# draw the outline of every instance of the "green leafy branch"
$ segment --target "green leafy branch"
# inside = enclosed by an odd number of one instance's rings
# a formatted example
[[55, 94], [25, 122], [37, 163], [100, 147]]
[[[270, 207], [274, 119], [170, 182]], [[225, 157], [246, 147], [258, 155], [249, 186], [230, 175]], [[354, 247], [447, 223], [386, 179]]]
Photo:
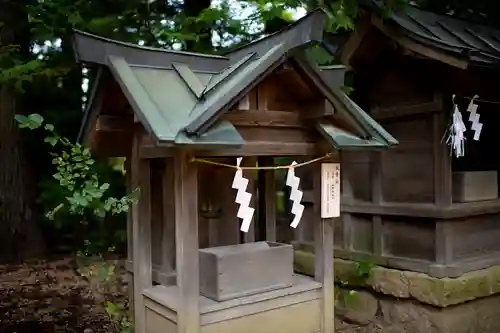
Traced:
[[50, 67], [46, 66], [45, 62], [39, 59], [32, 59], [24, 62], [20, 60], [20, 45], [9, 45], [4, 47], [0, 48], [0, 85], [7, 85], [12, 87], [19, 92], [24, 92], [23, 85], [26, 82], [32, 82], [35, 77], [55, 77], [63, 75], [67, 72], [67, 69]]
[[15, 118], [20, 128], [26, 128], [32, 130], [43, 128], [47, 133], [44, 141], [52, 146], [60, 148], [59, 153], [51, 153], [53, 157], [52, 164], [56, 166], [57, 171], [52, 177], [58, 181], [60, 186], [68, 193], [65, 200], [46, 213], [47, 218], [54, 219], [57, 212], [66, 207], [71, 214], [84, 216], [88, 211], [99, 218], [103, 218], [109, 213], [114, 215], [126, 212], [130, 209], [131, 205], [137, 202], [139, 190], [135, 190], [129, 195], [119, 198], [109, 197], [105, 198], [105, 194], [110, 186], [108, 183], [101, 183], [98, 176], [93, 167], [96, 162], [93, 158], [88, 148], [84, 148], [80, 143], [73, 144], [69, 139], [60, 136], [55, 132], [53, 124], [44, 124], [44, 120], [42, 116], [38, 114], [31, 114], [27, 116], [21, 115], [16, 115]]
[[88, 281], [90, 286], [94, 293], [94, 297], [102, 301], [104, 307], [109, 318], [113, 324], [115, 333], [131, 333], [133, 328], [128, 311], [127, 312], [128, 301], [122, 301], [118, 299], [114, 300], [116, 295], [122, 294], [121, 287], [123, 284], [123, 275], [118, 272], [115, 265], [105, 260], [101, 257], [97, 258], [90, 258], [79, 252], [76, 259], [78, 267], [78, 272]]
[[357, 291], [353, 289], [349, 286], [359, 286], [363, 285], [372, 277], [373, 273], [373, 269], [375, 265], [369, 262], [362, 262], [356, 262], [356, 266], [350, 277], [348, 281], [340, 281], [335, 283], [335, 288], [334, 292], [336, 301], [345, 307], [349, 305], [352, 302], [356, 300]]

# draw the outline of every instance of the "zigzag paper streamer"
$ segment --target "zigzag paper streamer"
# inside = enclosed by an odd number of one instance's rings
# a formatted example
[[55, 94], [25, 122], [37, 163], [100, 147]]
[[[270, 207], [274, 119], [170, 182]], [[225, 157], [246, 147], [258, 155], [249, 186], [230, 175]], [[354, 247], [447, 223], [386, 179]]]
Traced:
[[477, 112], [478, 106], [478, 105], [474, 103], [476, 98], [480, 97], [478, 95], [474, 95], [469, 104], [467, 111], [470, 112], [469, 119], [470, 122], [472, 122], [471, 128], [474, 132], [474, 136], [473, 139], [477, 141], [479, 140], [483, 125], [483, 124], [479, 122], [480, 116]]
[[251, 208], [250, 205], [252, 194], [246, 191], [249, 181], [249, 180], [243, 177], [243, 172], [240, 166], [242, 159], [242, 157], [237, 158], [237, 166], [238, 168], [233, 179], [232, 188], [238, 190], [235, 201], [237, 203], [241, 205], [238, 210], [237, 217], [242, 219], [242, 224], [240, 230], [247, 233], [251, 224], [254, 212], [254, 208]]
[[293, 203], [292, 206], [291, 213], [295, 215], [290, 226], [294, 228], [298, 226], [304, 211], [304, 207], [301, 203], [303, 192], [299, 190], [300, 178], [295, 176], [293, 165], [294, 166], [298, 164], [294, 161], [289, 169], [287, 174], [286, 185], [291, 188], [290, 199]]

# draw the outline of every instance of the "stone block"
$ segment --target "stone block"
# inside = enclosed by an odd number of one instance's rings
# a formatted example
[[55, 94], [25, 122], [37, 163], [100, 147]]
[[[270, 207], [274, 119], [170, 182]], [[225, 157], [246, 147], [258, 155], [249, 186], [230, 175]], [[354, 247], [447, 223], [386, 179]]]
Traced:
[[[347, 282], [348, 286], [368, 288], [385, 295], [406, 299], [414, 299], [420, 302], [438, 307], [446, 307], [493, 295], [500, 293], [500, 266], [495, 266], [485, 269], [467, 273], [457, 278], [435, 278], [423, 273], [390, 269], [383, 267], [374, 267], [368, 280], [362, 281], [356, 278], [356, 262], [335, 258], [334, 262], [335, 268], [335, 281], [340, 282]], [[295, 266], [300, 273], [314, 276], [314, 254], [301, 251], [295, 251]]]
[[357, 324], [364, 325], [371, 323], [374, 320], [378, 310], [378, 300], [372, 293], [365, 291], [356, 291], [356, 292], [345, 295], [337, 303], [336, 312], [339, 316], [347, 321]]
[[387, 295], [391, 295], [400, 298], [407, 298], [410, 296], [408, 286], [408, 281], [403, 271], [396, 270], [379, 267], [375, 267], [372, 271], [372, 275], [368, 281], [368, 284], [376, 291]]

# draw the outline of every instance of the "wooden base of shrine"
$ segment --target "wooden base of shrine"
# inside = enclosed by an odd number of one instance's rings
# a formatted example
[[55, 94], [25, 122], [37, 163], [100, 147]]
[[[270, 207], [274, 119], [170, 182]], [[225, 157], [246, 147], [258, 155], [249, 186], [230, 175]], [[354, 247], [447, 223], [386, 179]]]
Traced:
[[[225, 301], [219, 302], [200, 296], [199, 300], [200, 312], [200, 333], [256, 333], [311, 333], [320, 332], [322, 284], [311, 278], [295, 274], [292, 287], [290, 287]], [[143, 292], [146, 310], [147, 333], [177, 333], [177, 310], [179, 303], [179, 289], [175, 286], [156, 286]]]

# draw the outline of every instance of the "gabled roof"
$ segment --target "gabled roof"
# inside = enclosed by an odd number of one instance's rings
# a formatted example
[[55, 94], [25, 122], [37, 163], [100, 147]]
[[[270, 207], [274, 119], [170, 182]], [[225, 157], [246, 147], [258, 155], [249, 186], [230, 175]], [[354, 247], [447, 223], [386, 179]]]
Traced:
[[[396, 28], [406, 36], [418, 42], [428, 46], [456, 56], [456, 57], [476, 64], [489, 66], [498, 64], [500, 60], [500, 30], [495, 28], [490, 27], [469, 22], [446, 15], [440, 15], [420, 9], [414, 6], [409, 5], [398, 11], [391, 13], [388, 18], [384, 17], [384, 24], [389, 25]], [[361, 5], [365, 8], [382, 18], [382, 6], [380, 0], [361, 0]]]
[[73, 41], [76, 59], [82, 63], [108, 65], [108, 56], [122, 57], [128, 63], [132, 65], [138, 65], [159, 68], [171, 68], [172, 63], [183, 63], [189, 66], [191, 69], [200, 71], [217, 72], [222, 70], [228, 66], [228, 58], [221, 56], [179, 51], [148, 47], [122, 42], [106, 38], [81, 31], [75, 30], [73, 37]]
[[326, 73], [344, 69], [338, 67], [322, 70], [306, 57], [303, 49], [312, 44], [321, 43], [326, 14], [321, 11], [314, 11], [293, 25], [277, 33], [237, 49], [225, 56], [209, 56], [185, 52], [165, 51], [126, 44], [79, 32], [74, 36], [77, 59], [82, 62], [92, 63], [107, 67], [121, 88], [138, 118], [145, 127], [160, 143], [241, 146], [245, 142], [231, 123], [217, 122], [222, 114], [227, 111], [278, 66], [286, 60], [305, 76], [311, 84], [315, 85], [334, 106], [335, 110], [346, 118], [357, 131], [359, 141], [346, 141], [342, 130], [319, 124], [320, 132], [335, 142], [337, 147], [390, 146], [398, 143], [338, 88], [331, 84], [332, 80]]
[[305, 48], [313, 44], [322, 44], [323, 40], [324, 29], [326, 22], [326, 16], [324, 11], [320, 9], [316, 9], [301, 19], [277, 32], [245, 45], [239, 47], [226, 54], [232, 63], [244, 57], [249, 53], [256, 53], [259, 57], [268, 52], [268, 50], [279, 44], [284, 44], [290, 49], [301, 48]]

